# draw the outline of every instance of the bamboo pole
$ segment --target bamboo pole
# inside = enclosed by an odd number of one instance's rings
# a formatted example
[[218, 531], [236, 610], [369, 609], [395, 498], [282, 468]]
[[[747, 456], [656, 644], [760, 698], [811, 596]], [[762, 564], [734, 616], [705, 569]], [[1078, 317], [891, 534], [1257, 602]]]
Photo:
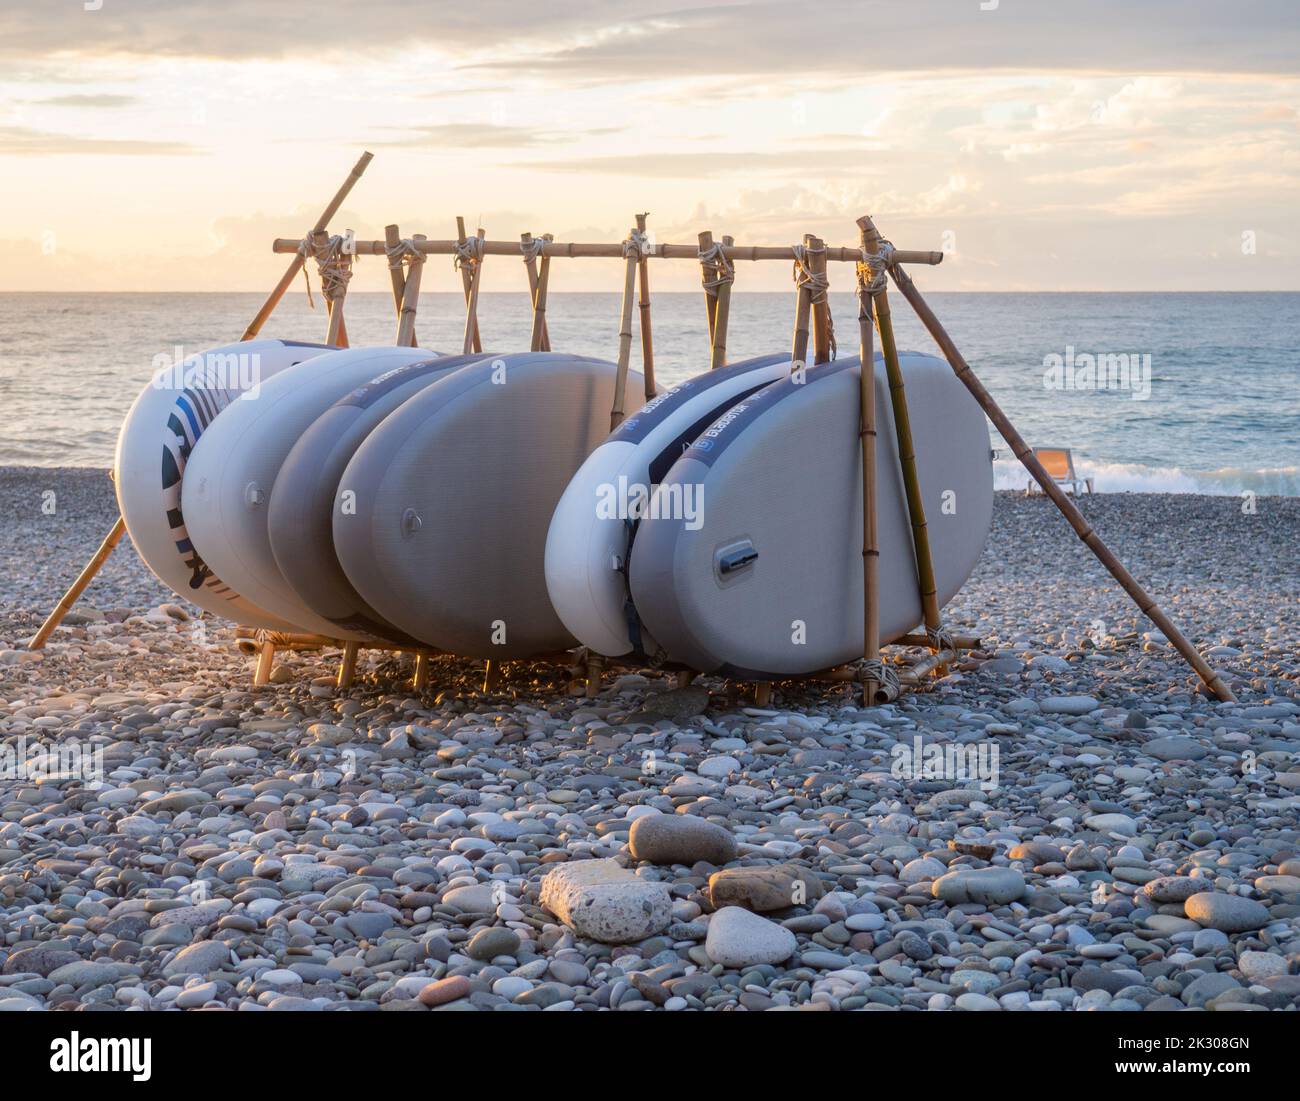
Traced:
[[[533, 320], [530, 338], [530, 351], [550, 351], [549, 334], [546, 319], [550, 266], [551, 256], [542, 254], [533, 299]], [[552, 239], [550, 234], [545, 234], [542, 239], [548, 242]]]
[[[125, 533], [125, 523], [120, 514], [113, 526], [71, 587], [65, 593], [29, 645], [30, 650], [41, 650], [50, 636], [96, 575]], [[263, 303], [241, 337], [241, 342], [254, 339], [291, 285], [305, 262], [305, 254], [300, 240], [290, 251], [295, 254], [284, 274]], [[312, 228], [312, 232], [325, 229], [373, 158], [373, 154], [367, 151], [362, 154], [344, 182], [324, 209]]]
[[327, 343], [341, 347], [348, 347], [347, 335], [344, 320], [344, 303], [346, 295], [346, 281], [334, 286], [329, 285], [327, 273], [327, 264], [330, 239], [328, 232], [322, 229], [313, 231], [309, 239], [313, 255], [317, 260], [322, 286], [322, 294], [326, 301], [328, 314]]
[[[525, 263], [530, 291], [530, 300], [533, 310], [533, 321], [535, 327], [538, 321], [537, 306], [540, 282], [537, 258], [533, 251], [534, 239], [531, 233], [526, 232], [521, 235], [521, 246], [525, 253]], [[534, 340], [530, 340], [530, 351], [550, 351], [549, 333], [546, 327], [544, 305], [540, 319], [540, 330]], [[549, 263], [545, 258], [541, 264], [549, 271]]]
[[[472, 287], [472, 274], [462, 262], [460, 268], [467, 309], [467, 318], [466, 325], [468, 331], [471, 323], [470, 310]], [[472, 344], [468, 337], [465, 342], [464, 353], [481, 352], [482, 348], [475, 310], [472, 320]], [[468, 239], [466, 235], [464, 218], [458, 215], [456, 219], [458, 237], [456, 242], [449, 243], [454, 246], [447, 252], [458, 255]], [[422, 247], [421, 251], [430, 252], [441, 252], [445, 250]], [[483, 233], [480, 228], [478, 236], [482, 239]], [[427, 245], [435, 242], [426, 242]]]
[[1234, 694], [1189, 641], [1115, 556], [1088, 523], [1074, 502], [1060, 489], [964, 359], [952, 340], [904, 270], [895, 261], [890, 270], [896, 284], [938, 345], [959, 379], [976, 400], [1020, 461], [1056, 505], [1075, 532], [1140, 609], [1176, 648], [1212, 693], [1223, 702], [1235, 702]]
[[258, 656], [253, 678], [253, 687], [262, 687], [269, 684], [274, 665], [274, 661], [277, 649], [274, 642], [268, 640], [262, 642], [258, 650]]
[[[400, 332], [402, 317], [403, 301], [406, 279], [404, 257], [398, 259], [395, 265], [393, 261], [394, 253], [401, 244], [399, 227], [395, 224], [385, 226], [385, 241], [389, 256], [389, 270], [397, 316], [399, 337], [397, 343], [401, 346]], [[410, 335], [410, 346], [416, 346], [418, 342], [413, 325]]]
[[336, 684], [338, 689], [345, 690], [351, 687], [354, 681], [357, 658], [359, 650], [359, 643], [350, 640], [344, 642], [342, 657], [337, 675]]
[[[622, 243], [587, 243], [550, 241], [541, 255], [562, 258], [620, 258], [624, 256]], [[792, 262], [795, 254], [792, 246], [743, 246], [734, 244], [724, 249], [728, 260]], [[646, 255], [650, 259], [683, 259], [698, 260], [698, 245], [661, 243], [653, 246]], [[895, 263], [936, 265], [942, 262], [943, 252], [897, 250], [893, 258]], [[519, 256], [518, 242], [484, 240], [483, 251], [484, 256]], [[462, 240], [426, 240], [420, 251], [426, 254], [455, 255]], [[855, 263], [861, 259], [860, 248], [827, 247], [827, 261]], [[353, 255], [384, 255], [385, 243], [381, 240], [356, 240]], [[274, 253], [290, 254], [298, 250], [301, 241], [287, 238], [276, 238], [273, 243]]]
[[[647, 401], [651, 400], [656, 394], [651, 316], [650, 312], [649, 269], [647, 251], [641, 251], [638, 262], [639, 286], [639, 327], [641, 340], [644, 393]], [[640, 213], [635, 216], [639, 244], [645, 237], [648, 213]]]
[[428, 687], [430, 668], [430, 659], [428, 654], [423, 652], [417, 652], [415, 656], [415, 663], [412, 681], [412, 687], [415, 692], [424, 692]]
[[[809, 339], [809, 321], [811, 310], [811, 290], [800, 269], [796, 265], [795, 276], [797, 288], [797, 298], [792, 353], [792, 370], [799, 371], [807, 367], [807, 354]], [[806, 250], [811, 239], [811, 235], [805, 235], [802, 247]]]
[[876, 463], [877, 437], [873, 337], [873, 311], [866, 264], [859, 264], [856, 269], [859, 313], [860, 360], [861, 364], [859, 398], [863, 507], [863, 593], [864, 605], [863, 694], [864, 704], [874, 702], [881, 686], [880, 661], [878, 574], [879, 556], [877, 530], [877, 486]]
[[635, 294], [639, 251], [630, 237], [626, 249], [625, 278], [622, 301], [617, 370], [610, 428], [611, 433], [621, 423], [624, 418], [626, 386], [630, 362], [632, 335], [632, 313]]
[[[480, 251], [473, 260], [469, 294], [467, 298], [467, 308], [463, 347], [463, 354], [478, 353], [482, 351], [477, 314], [478, 302], [480, 291], [482, 267], [482, 255]], [[477, 238], [480, 249], [484, 236], [484, 230], [480, 226], [477, 231]]]
[[43, 649], [48, 639], [88, 586], [119, 542], [126, 531], [124, 519], [120, 515], [95, 553], [49, 615], [28, 645], [28, 649], [34, 651]]
[[[887, 289], [882, 285], [873, 295], [873, 306], [888, 378], [898, 451], [912, 532], [923, 618], [928, 633], [940, 630], [941, 622], [927, 524], [917, 468], [904, 382], [895, 343]], [[863, 249], [872, 254], [879, 253], [883, 241], [870, 218], [858, 219]]]
[[809, 267], [814, 281], [810, 288], [810, 295], [812, 302], [814, 358], [816, 364], [829, 362], [831, 358], [831, 321], [828, 298], [826, 249], [823, 239], [812, 237], [809, 256]]
[[[398, 346], [409, 347], [416, 347], [415, 325], [423, 270], [426, 261], [422, 258], [410, 263], [409, 269], [405, 277], [399, 319], [397, 338], [396, 342]], [[422, 236], [416, 235], [412, 239], [417, 245]]]
[[[727, 273], [728, 277], [721, 280], [716, 288], [716, 300], [710, 362], [710, 369], [715, 370], [725, 366], [730, 302], [734, 273]], [[734, 242], [730, 236], [723, 236], [722, 241], [724, 250]], [[720, 269], [719, 278], [725, 273]]]
[[706, 316], [710, 346], [712, 348], [715, 338], [717, 299], [710, 289], [710, 284], [716, 275], [716, 266], [713, 260], [706, 258], [714, 247], [715, 242], [711, 231], [706, 230], [698, 233], [699, 251], [701, 259], [701, 278], [705, 293]]
[[[254, 339], [291, 285], [302, 267], [306, 258], [301, 249], [301, 241], [290, 250], [297, 254], [276, 286], [271, 292], [241, 337], [242, 342]], [[373, 158], [373, 153], [364, 152], [354, 166], [349, 175], [321, 214], [312, 228], [312, 232], [325, 229]]]
[[485, 663], [484, 678], [482, 686], [483, 693], [495, 692], [499, 687], [502, 674], [502, 663], [493, 659], [487, 659]]

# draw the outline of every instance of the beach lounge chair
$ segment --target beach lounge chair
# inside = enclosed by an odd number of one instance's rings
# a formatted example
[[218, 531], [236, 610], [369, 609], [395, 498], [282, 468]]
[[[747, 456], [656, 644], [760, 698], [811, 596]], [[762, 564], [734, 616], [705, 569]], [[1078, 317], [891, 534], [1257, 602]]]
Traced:
[[[1052, 448], [1036, 447], [1032, 450], [1046, 470], [1058, 484], [1072, 487], [1076, 495], [1080, 493], [1079, 486], [1084, 485], [1089, 494], [1094, 492], [1093, 479], [1080, 477], [1076, 474], [1073, 464], [1071, 450], [1063, 448]], [[1036, 484], [1031, 480], [1026, 487], [1026, 495], [1032, 495]]]

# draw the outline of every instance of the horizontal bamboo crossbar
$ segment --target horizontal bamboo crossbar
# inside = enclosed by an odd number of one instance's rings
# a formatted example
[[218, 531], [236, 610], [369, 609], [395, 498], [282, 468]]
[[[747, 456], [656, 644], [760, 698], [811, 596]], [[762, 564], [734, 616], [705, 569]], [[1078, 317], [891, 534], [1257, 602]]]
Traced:
[[[585, 258], [625, 258], [624, 243], [572, 243], [549, 241], [540, 248], [539, 255], [546, 257]], [[743, 246], [734, 244], [722, 246], [727, 259], [754, 261], [779, 260], [793, 262], [795, 255], [793, 246]], [[699, 245], [671, 244], [650, 244], [648, 258], [699, 260]], [[942, 262], [943, 252], [896, 250], [890, 257], [890, 263], [937, 265]], [[431, 255], [457, 255], [461, 246], [457, 240], [430, 240], [417, 242], [419, 252]], [[520, 242], [483, 240], [482, 255], [521, 256]], [[828, 247], [825, 254], [827, 261], [858, 263], [864, 258], [860, 248]], [[381, 240], [355, 240], [351, 246], [355, 255], [385, 255], [385, 242]], [[273, 252], [291, 254], [299, 251], [301, 239], [276, 238], [273, 245]]]

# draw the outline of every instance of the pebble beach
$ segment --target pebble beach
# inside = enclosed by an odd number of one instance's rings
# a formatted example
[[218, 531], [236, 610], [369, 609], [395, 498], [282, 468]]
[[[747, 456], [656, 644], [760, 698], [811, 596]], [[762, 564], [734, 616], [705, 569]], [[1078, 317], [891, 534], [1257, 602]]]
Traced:
[[353, 688], [334, 688], [338, 652], [283, 654], [269, 687], [255, 688], [230, 624], [199, 616], [152, 577], [126, 540], [40, 655], [23, 647], [116, 518], [111, 484], [103, 470], [0, 468], [0, 997], [0, 1010], [473, 1011], [1293, 1011], [1300, 997], [1300, 498], [1103, 493], [1080, 502], [1091, 524], [1235, 690], [1238, 704], [1216, 702], [1043, 498], [999, 493], [985, 557], [945, 614], [946, 626], [983, 644], [926, 691], [866, 709], [850, 685], [778, 684], [765, 708], [740, 686], [703, 676], [684, 689], [657, 669], [613, 671], [594, 700], [573, 694], [564, 668], [513, 663], [498, 692], [481, 693], [482, 665], [440, 658], [418, 696], [403, 656], [363, 654]]

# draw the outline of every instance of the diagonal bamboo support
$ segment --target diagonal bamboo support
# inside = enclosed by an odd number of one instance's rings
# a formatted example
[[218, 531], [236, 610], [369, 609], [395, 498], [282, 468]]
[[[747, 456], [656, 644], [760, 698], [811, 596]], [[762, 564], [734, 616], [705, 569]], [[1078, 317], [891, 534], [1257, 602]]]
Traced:
[[95, 553], [46, 619], [28, 645], [28, 649], [34, 651], [42, 649], [56, 628], [83, 593], [122, 538], [126, 530], [124, 520], [120, 515]]
[[[305, 253], [300, 248], [279, 282], [269, 295], [241, 337], [243, 341], [254, 339], [294, 281], [305, 262]], [[332, 219], [373, 158], [373, 153], [365, 152], [356, 163], [347, 178], [325, 208], [308, 234], [325, 230]]]
[[[395, 308], [397, 315], [399, 338], [402, 317], [403, 301], [406, 281], [405, 250], [398, 225], [392, 224], [385, 227], [385, 242], [388, 253], [390, 280], [393, 292]], [[410, 334], [411, 346], [416, 346], [418, 342], [413, 325]]]
[[812, 307], [814, 363], [821, 364], [831, 361], [833, 345], [832, 323], [829, 307], [826, 247], [822, 239], [815, 237], [810, 239], [809, 254], [809, 266], [811, 273], [810, 291]]
[[[1097, 535], [1075, 504], [1058, 486], [972, 370], [907, 273], [896, 260], [889, 266], [894, 282], [938, 345], [959, 379], [976, 400], [1020, 461], [1054, 503], [1077, 534], [1140, 609], [1176, 648], [1212, 693], [1223, 702], [1235, 702], [1234, 694], [1189, 641]], [[863, 221], [874, 230], [868, 217]]]

